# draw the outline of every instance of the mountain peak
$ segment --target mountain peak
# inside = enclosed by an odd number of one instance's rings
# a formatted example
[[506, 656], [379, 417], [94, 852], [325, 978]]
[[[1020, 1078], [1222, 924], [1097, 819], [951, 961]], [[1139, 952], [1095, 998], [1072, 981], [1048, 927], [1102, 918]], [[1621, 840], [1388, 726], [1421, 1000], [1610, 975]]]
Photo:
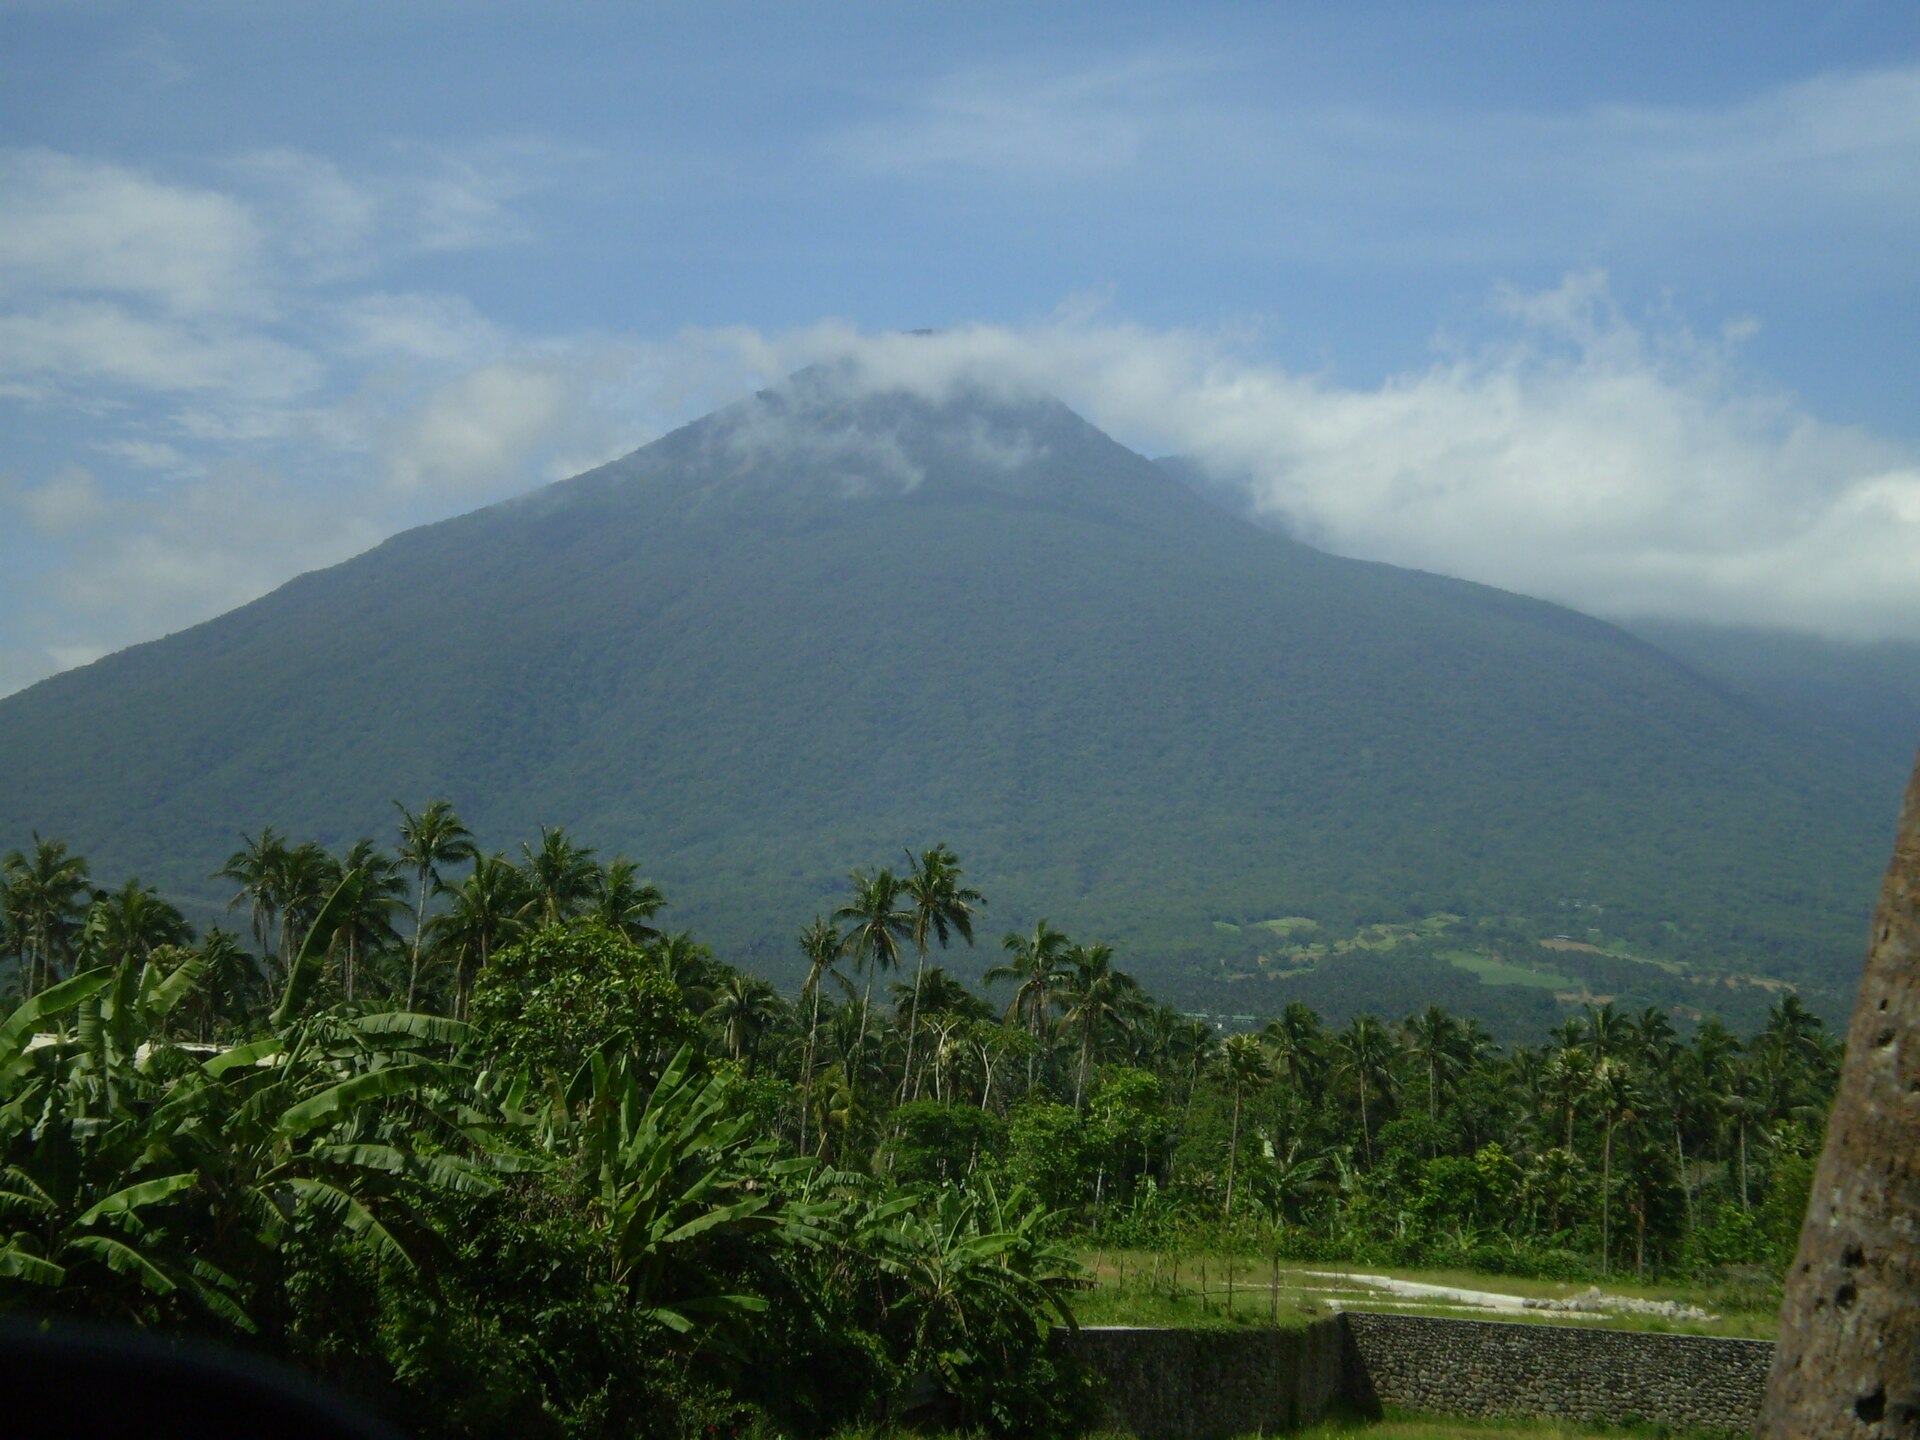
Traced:
[[1191, 503], [1181, 487], [1050, 395], [962, 380], [937, 387], [876, 383], [848, 362], [811, 365], [780, 383], [692, 423], [576, 482], [588, 493], [628, 491], [646, 495], [689, 520], [728, 518], [774, 521], [817, 515], [837, 504], [869, 502], [970, 502], [1037, 506], [1119, 518]]

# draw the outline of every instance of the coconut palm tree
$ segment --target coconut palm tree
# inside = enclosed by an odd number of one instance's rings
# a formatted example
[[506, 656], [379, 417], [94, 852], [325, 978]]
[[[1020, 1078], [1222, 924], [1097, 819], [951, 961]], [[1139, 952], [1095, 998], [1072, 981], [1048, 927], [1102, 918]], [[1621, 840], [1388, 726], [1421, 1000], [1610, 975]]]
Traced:
[[1072, 943], [1067, 935], [1052, 928], [1043, 916], [1029, 937], [1011, 931], [1002, 939], [1002, 947], [1012, 959], [987, 971], [984, 979], [988, 985], [1009, 979], [1017, 985], [1005, 1015], [1009, 1024], [1024, 1022], [1036, 1045], [1029, 1057], [1028, 1090], [1035, 1084], [1034, 1067], [1046, 1041], [1058, 988], [1063, 983]]
[[316, 843], [309, 841], [282, 849], [273, 883], [280, 935], [278, 955], [284, 973], [324, 905], [345, 875], [339, 862]]
[[907, 1032], [907, 1052], [900, 1093], [904, 1099], [911, 1079], [922, 986], [921, 979], [930, 942], [936, 939], [944, 951], [954, 934], [973, 944], [972, 920], [975, 908], [985, 905], [983, 894], [960, 883], [962, 873], [956, 855], [943, 843], [923, 851], [917, 859], [908, 851], [909, 872], [901, 888], [911, 914], [910, 937], [916, 949], [916, 971]]
[[1220, 1042], [1217, 1032], [1201, 1018], [1188, 1018], [1183, 1021], [1178, 1040], [1178, 1051], [1185, 1057], [1187, 1074], [1182, 1116], [1182, 1129], [1190, 1119], [1200, 1073], [1218, 1053]]
[[1610, 1268], [1612, 1165], [1614, 1134], [1618, 1124], [1633, 1117], [1643, 1100], [1633, 1072], [1624, 1060], [1608, 1056], [1598, 1061], [1593, 1070], [1590, 1094], [1601, 1115], [1603, 1130], [1603, 1163], [1601, 1189], [1602, 1233], [1602, 1269], [1604, 1275]]
[[1080, 1036], [1074, 1108], [1083, 1109], [1093, 1055], [1100, 1036], [1110, 1029], [1122, 1028], [1144, 1003], [1140, 988], [1132, 976], [1113, 968], [1113, 947], [1102, 943], [1073, 947], [1068, 954], [1064, 996], [1066, 1007], [1063, 1022]]
[[1392, 1065], [1396, 1052], [1390, 1031], [1372, 1014], [1362, 1014], [1354, 1017], [1334, 1042], [1342, 1071], [1353, 1085], [1358, 1101], [1363, 1133], [1363, 1147], [1370, 1167], [1373, 1161], [1368, 1095], [1383, 1097], [1390, 1095], [1394, 1087]]
[[1458, 1019], [1437, 1004], [1403, 1022], [1408, 1051], [1427, 1073], [1428, 1121], [1437, 1123], [1438, 1104], [1442, 1089], [1468, 1068], [1472, 1058], [1472, 1048], [1468, 1030]]
[[812, 923], [801, 932], [799, 939], [801, 953], [808, 963], [808, 974], [801, 991], [801, 999], [809, 1008], [808, 1033], [802, 1068], [802, 1092], [798, 1149], [801, 1154], [807, 1153], [807, 1132], [811, 1109], [815, 1057], [820, 1022], [821, 984], [828, 974], [840, 978], [833, 968], [841, 953], [841, 936], [832, 923], [817, 915]]
[[947, 1013], [969, 1018], [993, 1018], [995, 1011], [963, 982], [951, 974], [942, 965], [927, 966], [917, 987], [905, 982], [897, 982], [888, 987], [899, 1008], [911, 1003], [910, 991], [917, 989], [920, 995], [919, 1008], [923, 1021], [931, 1014]]
[[535, 927], [556, 924], [575, 915], [591, 903], [601, 889], [602, 879], [592, 848], [575, 845], [560, 827], [542, 827], [540, 846], [536, 849], [523, 841], [522, 848], [525, 859], [524, 871], [528, 885], [525, 916]]
[[91, 899], [87, 862], [58, 839], [43, 839], [35, 832], [31, 851], [13, 850], [0, 863], [0, 869], [6, 873], [15, 927], [25, 937], [30, 957], [26, 988], [29, 996], [53, 983], [57, 971], [56, 952], [66, 951]]
[[860, 1052], [850, 1073], [858, 1075], [859, 1063], [864, 1060], [871, 994], [876, 971], [898, 969], [901, 941], [912, 934], [914, 916], [903, 904], [907, 897], [902, 883], [890, 868], [882, 868], [873, 877], [856, 870], [850, 878], [855, 898], [834, 912], [834, 923], [847, 926], [841, 942], [842, 953], [852, 957], [856, 970], [866, 973], [860, 1020]]
[[128, 879], [119, 891], [102, 893], [89, 910], [89, 926], [98, 926], [101, 959], [115, 965], [128, 961], [143, 964], [157, 947], [190, 945], [192, 941], [192, 928], [178, 909], [159, 895], [156, 887], [142, 886], [136, 877]]
[[264, 957], [273, 958], [275, 951], [276, 919], [281, 888], [281, 876], [286, 848], [284, 839], [268, 826], [263, 828], [257, 838], [242, 833], [243, 844], [212, 877], [229, 879], [241, 887], [226, 906], [230, 911], [244, 901], [250, 905], [250, 924], [256, 947]]
[[257, 1008], [266, 978], [259, 957], [242, 947], [234, 936], [218, 927], [210, 927], [197, 948], [204, 963], [201, 979], [187, 1002], [187, 1011], [193, 1018], [196, 1037], [203, 1042], [213, 1039], [220, 1025], [240, 1027]]
[[416, 1009], [426, 928], [426, 910], [430, 896], [442, 887], [441, 867], [473, 858], [476, 852], [471, 833], [459, 819], [450, 801], [434, 798], [417, 816], [396, 800], [394, 804], [401, 814], [398, 856], [401, 864], [413, 868], [416, 878], [416, 925], [409, 971], [406, 1005], [408, 1012]]
[[362, 881], [351, 894], [352, 902], [343, 916], [334, 942], [341, 957], [342, 996], [350, 1005], [355, 999], [361, 963], [366, 956], [400, 945], [400, 936], [393, 922], [395, 913], [401, 908], [406, 887], [397, 858], [382, 852], [373, 840], [364, 837], [352, 844], [337, 865], [342, 874], [358, 872]]
[[1712, 1091], [1717, 1108], [1736, 1137], [1735, 1150], [1739, 1200], [1742, 1210], [1750, 1210], [1748, 1152], [1749, 1135], [1764, 1120], [1765, 1108], [1760, 1081], [1760, 1068], [1750, 1056], [1720, 1071], [1719, 1082]]
[[1611, 1000], [1598, 1006], [1588, 1005], [1585, 1010], [1585, 1043], [1596, 1062], [1626, 1055], [1635, 1047], [1636, 1038], [1634, 1022], [1631, 1017], [1619, 1011]]
[[1233, 1102], [1225, 1199], [1222, 1218], [1230, 1218], [1232, 1212], [1242, 1103], [1247, 1091], [1265, 1083], [1272, 1078], [1271, 1061], [1259, 1038], [1249, 1034], [1237, 1034], [1226, 1038], [1221, 1047], [1218, 1064], [1220, 1075], [1232, 1092]]
[[1276, 1072], [1313, 1104], [1318, 1102], [1323, 1085], [1325, 1064], [1324, 1050], [1325, 1034], [1318, 1016], [1304, 1001], [1288, 1002], [1281, 1014], [1263, 1028], [1261, 1035], [1273, 1060]]
[[598, 875], [589, 913], [638, 944], [658, 938], [660, 932], [650, 924], [652, 919], [668, 905], [663, 894], [653, 883], [638, 878], [636, 862], [617, 856]]
[[455, 1018], [465, 1021], [475, 979], [489, 964], [493, 954], [527, 928], [521, 914], [527, 902], [526, 876], [500, 853], [475, 855], [471, 872], [451, 890], [447, 910], [427, 923], [436, 950], [453, 957], [455, 975]]
[[1595, 1065], [1591, 1052], [1585, 1049], [1568, 1047], [1555, 1051], [1544, 1064], [1541, 1077], [1542, 1096], [1559, 1112], [1563, 1122], [1562, 1148], [1574, 1153], [1574, 1125], [1580, 1102], [1590, 1089]]
[[719, 1028], [723, 1045], [731, 1058], [742, 1063], [750, 1075], [760, 1043], [777, 1021], [783, 1007], [772, 985], [765, 980], [733, 971], [720, 984], [716, 998], [704, 1013], [704, 1018]]
[[716, 989], [717, 968], [709, 948], [693, 940], [689, 932], [683, 931], [663, 936], [647, 947], [647, 953], [679, 991], [686, 1005], [697, 1013], [712, 1003]]

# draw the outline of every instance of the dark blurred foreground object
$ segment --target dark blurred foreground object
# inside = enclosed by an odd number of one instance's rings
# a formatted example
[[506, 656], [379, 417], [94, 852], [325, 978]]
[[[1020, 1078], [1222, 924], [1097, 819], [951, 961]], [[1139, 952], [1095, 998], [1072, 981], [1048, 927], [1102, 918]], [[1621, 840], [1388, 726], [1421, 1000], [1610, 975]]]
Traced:
[[1824, 1440], [1828, 1437], [1920, 1437], [1920, 767], [1918, 763], [1907, 790], [1894, 850], [1873, 924], [1870, 953], [1847, 1036], [1845, 1062], [1794, 1265], [1787, 1279], [1778, 1347], [1757, 1433], [1766, 1440]]
[[0, 1322], [0, 1395], [5, 1395], [6, 1437], [59, 1437], [63, 1440], [151, 1440], [160, 1436], [260, 1435], [276, 1440], [402, 1440], [398, 1431], [281, 1365], [196, 1341], [175, 1340], [148, 1332], [53, 1321], [43, 1325], [16, 1317]]

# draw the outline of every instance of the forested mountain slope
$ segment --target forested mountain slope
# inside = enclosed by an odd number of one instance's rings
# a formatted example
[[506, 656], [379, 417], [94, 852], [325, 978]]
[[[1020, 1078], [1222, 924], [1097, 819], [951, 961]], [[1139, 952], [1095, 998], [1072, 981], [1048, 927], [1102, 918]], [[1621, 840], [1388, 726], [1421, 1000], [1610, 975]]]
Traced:
[[906, 844], [951, 843], [990, 900], [988, 935], [1039, 917], [1121, 944], [1131, 970], [1171, 998], [1264, 1012], [1286, 1000], [1284, 981], [1221, 992], [1217, 977], [1245, 943], [1228, 925], [1307, 915], [1333, 928], [1444, 912], [1585, 929], [1672, 954], [1828, 985], [1853, 975], [1896, 801], [1857, 752], [1601, 621], [1490, 588], [1321, 554], [1231, 516], [1050, 400], [867, 393], [812, 371], [599, 469], [516, 501], [410, 532], [200, 627], [115, 655], [0, 702], [0, 845], [56, 833], [91, 855], [100, 877], [137, 873], [186, 901], [225, 902], [210, 872], [259, 825], [334, 845], [391, 829], [393, 799], [451, 798], [486, 846], [510, 849], [544, 823], [637, 858], [676, 902], [670, 916], [733, 957], [784, 979], [797, 926], [841, 895], [848, 865], [886, 863]]
[[1757, 629], [1642, 619], [1626, 628], [1708, 676], [1756, 699], [1794, 724], [1828, 730], [1865, 748], [1871, 764], [1881, 767], [1885, 789], [1897, 793], [1911, 769], [1920, 739], [1920, 643], [1908, 641], [1849, 642]]

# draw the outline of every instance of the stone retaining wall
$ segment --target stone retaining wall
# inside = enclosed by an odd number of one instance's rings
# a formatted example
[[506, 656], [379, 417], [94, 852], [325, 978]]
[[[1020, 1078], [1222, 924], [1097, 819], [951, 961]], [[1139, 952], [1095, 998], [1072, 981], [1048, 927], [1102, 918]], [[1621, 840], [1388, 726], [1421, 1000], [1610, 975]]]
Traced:
[[1368, 1414], [1387, 1407], [1473, 1417], [1511, 1415], [1620, 1423], [1638, 1420], [1689, 1430], [1750, 1434], [1764, 1393], [1774, 1346], [1769, 1342], [1541, 1324], [1475, 1321], [1349, 1311], [1298, 1330], [1188, 1330], [1105, 1327], [1060, 1333], [1063, 1346], [1105, 1378], [1106, 1425], [1149, 1440], [1217, 1440], [1311, 1424], [1339, 1402]]
[[1350, 1400], [1364, 1410], [1385, 1406], [1460, 1416], [1519, 1415], [1612, 1423], [1643, 1421], [1687, 1429], [1751, 1434], [1774, 1356], [1772, 1342], [1610, 1329], [1350, 1312], [1344, 1316], [1350, 1340], [1347, 1386]]
[[1194, 1330], [1084, 1327], [1075, 1332], [1057, 1332], [1064, 1347], [1104, 1377], [1105, 1426], [1149, 1440], [1209, 1440], [1286, 1430], [1318, 1421], [1345, 1393], [1347, 1339], [1339, 1320], [1322, 1320], [1301, 1329]]

